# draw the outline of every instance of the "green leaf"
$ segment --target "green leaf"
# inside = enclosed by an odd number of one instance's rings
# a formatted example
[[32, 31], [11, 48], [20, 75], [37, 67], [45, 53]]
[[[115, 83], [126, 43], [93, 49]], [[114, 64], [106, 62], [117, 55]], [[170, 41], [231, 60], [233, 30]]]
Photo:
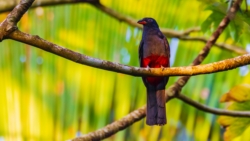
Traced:
[[[249, 131], [250, 124], [250, 120], [249, 118], [235, 117], [224, 116], [220, 116], [218, 120], [219, 124], [226, 128], [226, 130], [224, 133], [224, 139], [225, 141], [238, 140], [244, 138], [246, 138], [246, 131]], [[250, 85], [248, 84], [242, 84], [232, 88], [229, 92], [223, 95], [221, 99], [221, 102], [231, 102], [227, 108], [227, 109], [231, 110], [244, 111], [248, 111], [250, 108]]]
[[204, 32], [211, 31], [215, 30], [213, 29], [218, 26], [221, 20], [225, 16], [226, 12], [226, 5], [222, 3], [216, 2], [214, 2], [210, 4], [204, 9], [207, 10], [211, 10], [212, 12], [204, 22], [202, 23], [201, 28], [201, 30]]
[[[204, 32], [209, 32], [207, 31], [213, 32], [215, 28], [216, 27], [217, 27], [226, 14], [228, 10], [228, 3], [222, 2], [210, 1], [206, 1], [202, 3], [205, 3], [209, 5], [204, 9], [212, 11], [212, 12], [208, 17], [202, 24], [201, 26], [201, 30]], [[243, 33], [244, 34], [250, 35], [250, 17], [248, 13], [244, 12], [237, 12], [237, 13], [234, 19], [233, 18], [229, 25], [229, 29], [226, 30], [229, 31], [229, 35], [236, 41], [238, 41]]]
[[202, 23], [201, 28], [201, 29], [203, 32], [212, 31], [218, 26], [221, 20], [224, 16], [225, 15], [221, 13], [214, 11], [216, 12], [211, 13], [209, 17]]
[[210, 10], [214, 12], [220, 13], [224, 15], [226, 15], [227, 11], [227, 4], [219, 2], [215, 2], [211, 4], [206, 7], [205, 10]]

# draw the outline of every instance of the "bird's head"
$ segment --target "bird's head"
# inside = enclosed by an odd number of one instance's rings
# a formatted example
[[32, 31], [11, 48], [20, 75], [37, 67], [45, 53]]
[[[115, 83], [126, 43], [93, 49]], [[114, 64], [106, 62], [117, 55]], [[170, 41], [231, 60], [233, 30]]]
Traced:
[[158, 28], [159, 27], [156, 21], [154, 20], [156, 19], [145, 17], [147, 18], [144, 18], [138, 21], [137, 23], [144, 25], [142, 26], [151, 27], [157, 27]]

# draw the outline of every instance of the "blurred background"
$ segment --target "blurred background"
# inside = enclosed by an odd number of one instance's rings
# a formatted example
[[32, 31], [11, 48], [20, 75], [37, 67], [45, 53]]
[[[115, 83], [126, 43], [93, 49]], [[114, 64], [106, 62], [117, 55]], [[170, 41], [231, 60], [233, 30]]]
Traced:
[[[0, 45], [0, 141], [11, 140], [66, 140], [74, 138], [80, 134], [85, 134], [103, 127], [108, 124], [123, 117], [132, 111], [146, 104], [146, 90], [140, 77], [136, 77], [102, 70], [78, 64], [31, 46], [11, 40], [4, 40]], [[42, 38], [69, 49], [92, 57], [132, 66], [139, 66], [138, 59], [138, 48], [142, 33], [139, 29], [108, 15], [89, 3], [78, 3], [76, 4], [65, 4], [32, 8], [26, 13], [18, 24], [19, 30], [34, 35], [38, 35]], [[107, 0], [100, 0], [102, 4], [124, 15], [137, 20], [147, 17], [154, 17], [161, 28], [167, 28], [179, 31], [184, 31], [193, 27], [200, 27], [201, 31], [190, 33], [194, 37], [209, 37], [223, 17], [226, 12], [228, 3], [222, 0], [204, 1], [195, 1], [179, 0], [171, 1], [159, 0], [155, 1], [147, 0], [129, 0], [125, 1]], [[106, 139], [108, 141], [137, 140], [142, 141], [146, 140], [189, 141], [218, 141], [223, 140], [223, 130], [217, 122], [217, 116], [196, 109], [177, 99], [173, 99], [167, 103], [167, 112], [168, 124], [162, 127], [154, 126], [147, 126], [144, 119], [137, 122], [126, 129]], [[250, 83], [249, 67], [243, 67], [232, 70], [213, 74], [193, 76], [181, 92], [196, 101], [212, 107], [225, 108], [225, 104], [218, 103], [221, 95], [227, 92], [235, 85], [243, 83]], [[184, 40], [176, 38], [168, 38], [171, 49], [171, 66], [186, 66], [190, 64], [204, 46], [204, 42]], [[222, 43], [237, 45], [244, 49], [250, 50], [249, 38], [249, 29], [243, 25], [239, 27], [237, 22], [233, 22], [221, 36], [217, 42]], [[214, 46], [203, 64], [234, 57], [240, 54]], [[179, 77], [171, 77], [168, 83], [167, 88], [176, 81]], [[2, 22], [9, 12], [1, 12], [0, 18]], [[242, 13], [246, 8], [242, 3]]]

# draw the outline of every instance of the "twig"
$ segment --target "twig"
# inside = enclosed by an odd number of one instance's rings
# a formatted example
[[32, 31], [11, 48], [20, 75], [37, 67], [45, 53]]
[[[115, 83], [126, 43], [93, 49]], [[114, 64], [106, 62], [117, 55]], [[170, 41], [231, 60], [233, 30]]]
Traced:
[[[215, 43], [214, 45], [222, 49], [223, 49], [234, 52], [240, 55], [247, 54], [248, 52], [244, 49], [240, 47], [233, 45], [222, 43]], [[204, 37], [196, 37], [184, 36], [180, 36], [179, 39], [189, 41], [200, 41], [206, 43], [208, 40]]]
[[233, 116], [240, 117], [250, 117], [250, 112], [240, 111], [233, 111], [225, 110], [214, 108], [209, 107], [193, 100], [189, 98], [182, 94], [178, 94], [177, 98], [196, 108], [205, 112], [214, 113], [212, 114], [221, 115]]
[[[87, 2], [88, 3], [99, 3], [99, 0], [38, 0], [34, 1], [34, 2], [30, 8], [34, 8], [42, 6], [44, 7], [45, 6], [50, 6], [66, 4], [74, 4]], [[5, 4], [0, 5], [0, 13], [11, 11], [18, 3], [15, 3], [15, 1], [7, 1], [7, 0], [3, 3]]]

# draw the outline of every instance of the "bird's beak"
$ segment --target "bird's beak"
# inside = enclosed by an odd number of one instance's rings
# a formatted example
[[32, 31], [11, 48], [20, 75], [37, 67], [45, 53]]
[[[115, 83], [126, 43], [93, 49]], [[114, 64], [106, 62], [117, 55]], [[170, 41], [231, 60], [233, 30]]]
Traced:
[[144, 25], [147, 23], [146, 21], [142, 19], [143, 20], [139, 20], [137, 23]]

